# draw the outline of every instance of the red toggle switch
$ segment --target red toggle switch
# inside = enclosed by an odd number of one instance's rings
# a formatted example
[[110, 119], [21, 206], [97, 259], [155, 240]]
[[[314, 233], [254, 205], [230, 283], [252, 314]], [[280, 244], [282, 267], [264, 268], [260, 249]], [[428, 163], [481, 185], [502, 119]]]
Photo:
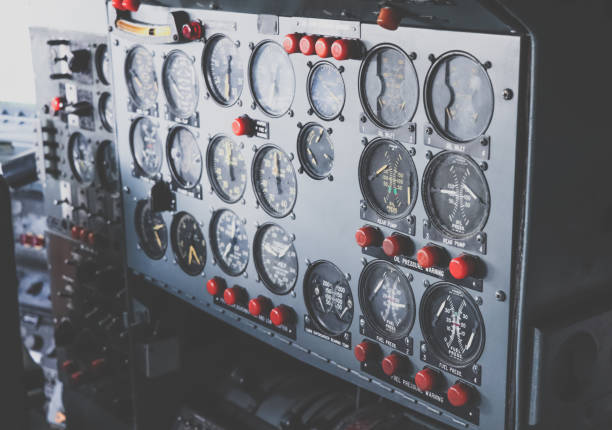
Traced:
[[79, 385], [83, 382], [85, 375], [85, 373], [84, 372], [79, 370], [75, 372], [70, 375], [70, 379], [71, 383], [75, 385]]
[[269, 314], [270, 319], [274, 325], [279, 326], [288, 323], [291, 317], [291, 309], [284, 305], [280, 305], [270, 311], [270, 316]]
[[470, 401], [471, 395], [470, 388], [463, 384], [459, 382], [448, 389], [447, 393], [447, 397], [451, 405], [455, 407], [461, 407], [466, 405]]
[[380, 231], [376, 228], [371, 226], [365, 226], [358, 229], [355, 235], [355, 238], [358, 245], [363, 248], [373, 245], [379, 245], [381, 241], [381, 235]]
[[97, 358], [99, 359], [94, 359], [90, 364], [91, 369], [96, 372], [99, 372], [105, 368], [106, 364], [106, 359], [102, 358]]
[[115, 9], [123, 11], [124, 10], [126, 10], [123, 5], [123, 0], [112, 0], [112, 5]]
[[140, 0], [123, 0], [122, 3], [124, 10], [128, 10], [134, 12], [138, 11], [138, 10], [140, 6]]
[[334, 39], [330, 37], [321, 37], [316, 41], [315, 46], [315, 51], [318, 56], [322, 58], [327, 58], [331, 56], [331, 47]]
[[383, 251], [387, 256], [392, 257], [407, 254], [409, 250], [411, 244], [409, 239], [403, 236], [399, 235], [392, 235], [386, 238], [385, 238], [382, 244]]
[[226, 289], [223, 293], [223, 297], [226, 304], [232, 306], [230, 305], [234, 305], [240, 301], [242, 293], [239, 287], [231, 287]]
[[232, 124], [232, 129], [233, 133], [237, 136], [244, 136], [242, 135], [251, 136], [253, 133], [253, 122], [246, 114], [235, 119]]
[[401, 12], [395, 8], [386, 6], [380, 9], [377, 19], [377, 24], [383, 28], [390, 30], [396, 30], [399, 26], [402, 16]]
[[449, 270], [452, 276], [456, 279], [464, 279], [468, 277], [473, 275], [476, 271], [477, 263], [476, 257], [466, 254], [464, 254], [451, 260], [449, 264]]
[[262, 296], [251, 299], [248, 304], [248, 308], [251, 315], [255, 316], [259, 316], [265, 313], [268, 308], [269, 310], [269, 300]]
[[51, 109], [56, 113], [62, 110], [66, 107], [66, 99], [63, 97], [56, 97], [52, 99], [51, 104]]
[[388, 376], [392, 376], [397, 373], [397, 372], [401, 367], [401, 358], [396, 354], [391, 354], [383, 359], [381, 364], [383, 372]]
[[340, 61], [345, 60], [352, 58], [357, 57], [357, 42], [345, 39], [339, 39], [334, 41], [331, 47], [331, 54], [335, 59]]
[[185, 39], [193, 41], [202, 39], [203, 33], [202, 24], [197, 21], [193, 21], [182, 26], [182, 34]]
[[415, 376], [415, 383], [420, 390], [425, 391], [431, 391], [437, 384], [438, 375], [432, 370], [428, 368], [424, 368], [418, 372]]
[[292, 54], [300, 52], [300, 40], [302, 35], [298, 33], [292, 33], [286, 35], [284, 39], [282, 44], [284, 49], [288, 54]]
[[301, 37], [299, 45], [300, 51], [305, 55], [311, 55], [315, 54], [315, 46], [317, 38], [316, 36], [312, 35], [305, 35]]
[[207, 281], [206, 286], [207, 291], [210, 295], [215, 296], [219, 296], [226, 288], [226, 284], [224, 280], [222, 278], [218, 277], [214, 277]]
[[86, 229], [81, 228], [79, 232], [79, 238], [81, 241], [85, 241], [86, 240], [89, 233]]
[[369, 361], [371, 357], [374, 350], [374, 345], [368, 341], [364, 341], [359, 344], [355, 346], [354, 353], [355, 358], [360, 362], [364, 362]]
[[76, 368], [76, 366], [73, 360], [65, 360], [61, 365], [61, 369], [66, 372], [74, 372]]
[[424, 268], [429, 268], [437, 265], [441, 262], [443, 255], [443, 250], [439, 247], [432, 245], [427, 245], [419, 250], [417, 253], [417, 261], [420, 266]]
[[95, 246], [97, 242], [97, 235], [93, 232], [89, 232], [86, 237], [86, 239], [87, 243], [91, 246]]

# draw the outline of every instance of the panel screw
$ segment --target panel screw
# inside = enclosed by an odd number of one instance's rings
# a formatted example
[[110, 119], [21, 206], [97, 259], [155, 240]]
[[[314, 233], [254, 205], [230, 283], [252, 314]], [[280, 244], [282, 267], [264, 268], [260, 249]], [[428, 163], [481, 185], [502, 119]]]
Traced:
[[425, 343], [424, 342], [421, 346], [421, 352], [423, 353], [427, 353], [427, 347]]
[[426, 129], [426, 133], [429, 135], [432, 135], [433, 133], [433, 129], [431, 127], [427, 127]]
[[306, 323], [310, 323], [310, 319], [309, 316], [305, 316], [305, 321]]
[[303, 124], [300, 122], [298, 122], [297, 125], [297, 127], [301, 129], [302, 127], [303, 129]]
[[478, 296], [476, 299], [476, 303], [480, 306], [482, 306], [483, 302], [483, 301], [482, 297]]
[[416, 149], [411, 147], [409, 150], [409, 154], [414, 157], [416, 154]]
[[130, 192], [130, 190], [128, 186], [124, 186], [123, 189], [123, 191], [127, 194], [131, 193]]
[[423, 284], [425, 288], [429, 288], [431, 284], [430, 284], [429, 280], [425, 280], [424, 279]]
[[256, 109], [256, 104], [254, 101], [251, 105], [251, 109], [254, 110]]
[[501, 302], [505, 301], [506, 297], [506, 295], [503, 291], [499, 290], [495, 293], [496, 300]]
[[345, 119], [343, 115], [340, 115], [338, 118], [338, 119], [340, 122], [344, 122]]
[[410, 124], [408, 128], [411, 133], [415, 132], [416, 127], [415, 126], [414, 124]]
[[360, 119], [362, 123], [365, 123], [367, 120], [365, 116], [363, 114]]
[[425, 155], [426, 159], [431, 160], [429, 159], [433, 158], [433, 153], [431, 151], [427, 151]]
[[486, 61], [483, 66], [484, 66], [485, 69], [490, 69], [492, 67], [492, 63], [490, 61]]
[[249, 49], [253, 50], [255, 46], [253, 42], [249, 42], [248, 46], [249, 48]]
[[360, 322], [360, 326], [363, 327], [365, 326], [365, 320], [361, 319]]
[[327, 130], [327, 134], [331, 135], [333, 133], [333, 129], [332, 128], [328, 128]]
[[289, 110], [288, 112], [288, 116], [291, 117], [295, 116], [294, 115], [294, 114], [293, 110]]
[[362, 137], [361, 141], [362, 145], [365, 145], [363, 146], [367, 145], [368, 141], [366, 137]]
[[339, 72], [342, 73], [346, 70], [345, 69], [343, 66], [339, 66], [338, 69]]
[[314, 114], [313, 113], [313, 109], [311, 108], [310, 108], [307, 110], [307, 114], [310, 115]]
[[436, 61], [436, 58], [434, 54], [429, 54], [428, 58], [432, 63]]
[[503, 92], [503, 96], [504, 100], [508, 101], [513, 99], [514, 94], [512, 90], [507, 88]]
[[306, 258], [305, 260], [305, 264], [308, 266], [310, 266], [312, 263], [310, 259]]
[[367, 260], [364, 256], [362, 259], [361, 257], [361, 261], [362, 265], [365, 265], [363, 266], [367, 265]]
[[331, 173], [328, 177], [328, 179], [331, 183], [334, 179], [333, 174], [332, 176]]
[[488, 169], [488, 165], [487, 163], [483, 161], [480, 165], [480, 168], [484, 171], [486, 171]]
[[483, 138], [480, 140], [480, 144], [483, 146], [487, 146], [488, 144], [488, 142], [486, 138]]
[[478, 365], [473, 365], [472, 370], [474, 373], [478, 373], [479, 371], [480, 370]]

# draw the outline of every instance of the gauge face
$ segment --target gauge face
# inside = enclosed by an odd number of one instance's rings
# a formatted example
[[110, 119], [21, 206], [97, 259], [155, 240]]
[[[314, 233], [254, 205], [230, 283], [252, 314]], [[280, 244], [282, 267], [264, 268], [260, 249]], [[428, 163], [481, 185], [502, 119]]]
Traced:
[[199, 87], [198, 80], [192, 59], [188, 55], [181, 51], [172, 51], [167, 57], [164, 63], [162, 79], [164, 90], [170, 109], [175, 115], [181, 118], [190, 118], [195, 112], [197, 107], [199, 94]]
[[294, 207], [297, 195], [297, 181], [295, 171], [291, 162], [286, 153], [276, 146], [270, 145], [261, 147], [255, 156], [253, 163], [253, 184], [257, 198], [263, 209], [272, 216], [277, 217], [283, 217], [289, 214]]
[[159, 126], [155, 124], [148, 118], [139, 118], [133, 124], [131, 132], [131, 148], [134, 159], [137, 165], [144, 174], [150, 177], [155, 176], [160, 170], [163, 158], [163, 145], [158, 133]]
[[333, 167], [334, 159], [334, 146], [328, 133], [325, 128], [318, 124], [312, 123], [303, 127], [298, 137], [298, 153], [301, 164], [308, 175], [315, 179], [322, 179], [328, 177]]
[[263, 111], [270, 116], [277, 117], [282, 115], [288, 111], [293, 101], [295, 90], [295, 76], [293, 66], [289, 57], [282, 47], [274, 42], [269, 41], [261, 44], [255, 49], [251, 57], [249, 71], [251, 89], [256, 102]]
[[428, 289], [422, 299], [420, 310], [420, 323], [424, 338], [432, 353], [441, 361], [452, 366], [465, 367], [474, 363], [480, 356], [484, 347], [485, 339], [485, 332], [484, 323], [480, 312], [475, 302], [464, 289], [450, 283], [442, 282], [433, 285]]
[[390, 263], [378, 260], [368, 264], [363, 271], [359, 283], [359, 298], [361, 306], [367, 321], [378, 334], [393, 339], [397, 339], [407, 336], [413, 327], [416, 311], [415, 301], [410, 283], [405, 275], [398, 269]]
[[151, 209], [149, 201], [143, 200], [138, 203], [135, 214], [135, 224], [140, 246], [145, 253], [151, 258], [157, 260], [162, 258], [165, 254], [168, 243], [168, 230], [165, 222], [161, 214], [151, 211]]
[[311, 71], [308, 78], [308, 95], [310, 103], [315, 113], [321, 118], [327, 120], [332, 120], [339, 116], [345, 103], [345, 88], [344, 81], [340, 72], [334, 65], [325, 61], [316, 64]]
[[428, 116], [434, 127], [441, 135], [448, 139], [459, 142], [466, 142], [476, 139], [486, 132], [492, 118], [494, 107], [494, 95], [490, 79], [484, 67], [475, 59], [468, 55], [455, 53], [441, 57], [432, 67], [426, 82], [426, 109]]
[[477, 164], [465, 155], [448, 152], [442, 152], [434, 157], [427, 166], [424, 173], [423, 186], [423, 199], [427, 214], [434, 225], [441, 231], [447, 235], [456, 238], [463, 238], [468, 237], [482, 230], [487, 222], [490, 208], [490, 194], [485, 176]]
[[168, 139], [168, 162], [174, 178], [182, 188], [190, 189], [199, 184], [203, 169], [203, 162], [201, 153], [195, 136], [187, 129], [183, 127], [175, 127], [171, 132]]
[[214, 100], [224, 106], [229, 106], [234, 104], [239, 98], [242, 92], [244, 85], [244, 68], [236, 45], [227, 36], [216, 36], [209, 40], [206, 46], [204, 54], [204, 62], [203, 66], [205, 79], [209, 90]]
[[105, 92], [100, 96], [99, 103], [99, 113], [101, 121], [103, 126], [107, 131], [112, 132], [114, 123], [114, 107], [112, 97], [110, 93]]
[[102, 83], [106, 85], [110, 85], [111, 79], [111, 72], [110, 53], [108, 52], [108, 48], [106, 44], [102, 44], [97, 49], [95, 58], [97, 75]]
[[130, 51], [127, 57], [125, 66], [126, 80], [129, 91], [133, 102], [140, 108], [146, 109], [155, 106], [158, 93], [158, 82], [152, 53], [142, 46], [137, 46]]
[[102, 184], [108, 191], [115, 191], [117, 188], [119, 180], [119, 173], [114, 144], [111, 140], [103, 141], [97, 150], [96, 163]]
[[386, 139], [379, 139], [374, 141], [366, 148], [361, 157], [359, 167], [359, 177], [361, 190], [366, 200], [381, 216], [394, 219], [404, 217], [410, 214], [417, 200], [418, 188], [418, 174], [412, 158], [407, 150], [402, 144]]
[[70, 138], [69, 143], [69, 160], [72, 171], [78, 181], [82, 183], [91, 183], [95, 178], [95, 146], [92, 141], [79, 132], [75, 132]]
[[360, 71], [360, 95], [365, 111], [372, 121], [385, 128], [397, 128], [409, 122], [415, 114], [419, 97], [419, 84], [415, 68], [409, 57], [400, 49], [392, 45], [382, 45], [371, 51], [366, 57]]
[[354, 310], [353, 296], [347, 279], [337, 266], [327, 261], [320, 261], [313, 264], [305, 274], [304, 285], [304, 291], [305, 299], [310, 315], [321, 329], [331, 335], [338, 335], [348, 330], [352, 321]]
[[254, 242], [254, 255], [256, 268], [260, 277], [269, 290], [276, 294], [285, 294], [289, 293], [296, 283], [298, 274], [298, 263], [297, 254], [293, 243], [293, 239], [286, 231], [276, 224], [268, 224], [263, 226], [257, 231]]
[[248, 237], [243, 223], [234, 212], [226, 209], [216, 213], [211, 223], [210, 232], [212, 250], [222, 270], [232, 276], [240, 275], [246, 269], [249, 259], [249, 246]]
[[221, 199], [229, 203], [236, 203], [243, 195], [246, 188], [248, 172], [243, 151], [232, 139], [226, 136], [221, 135], [214, 138], [209, 145], [207, 156], [208, 168], [208, 175], [214, 190]]
[[205, 267], [207, 254], [205, 237], [196, 219], [188, 213], [183, 212], [176, 215], [172, 223], [171, 236], [173, 249], [175, 254], [177, 263], [189, 275], [195, 276], [201, 273]]

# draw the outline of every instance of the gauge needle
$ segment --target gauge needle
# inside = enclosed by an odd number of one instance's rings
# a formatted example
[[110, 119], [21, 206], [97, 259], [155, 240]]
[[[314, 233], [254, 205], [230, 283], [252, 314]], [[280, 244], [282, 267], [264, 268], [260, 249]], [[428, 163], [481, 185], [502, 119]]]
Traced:
[[130, 70], [130, 72], [132, 75], [134, 79], [134, 80], [138, 86], [142, 88], [143, 87], [142, 82], [139, 77], [137, 73], [133, 70]]
[[383, 172], [389, 167], [389, 164], [385, 164], [373, 173], [368, 179], [371, 181], [374, 179]]
[[321, 140], [324, 130], [322, 127], [321, 130], [319, 134], [319, 135], [315, 141], [315, 143], [319, 143], [320, 139]]
[[469, 193], [471, 197], [479, 201], [483, 204], [484, 204], [484, 201], [471, 190], [467, 184], [463, 183], [462, 188]]
[[411, 186], [407, 187], [407, 204], [410, 205], [411, 203], [411, 187], [409, 187]]
[[189, 248], [189, 253], [188, 264], [191, 265], [192, 259], [193, 258], [195, 259], [198, 265], [201, 264], [200, 260], [192, 244]]
[[225, 98], [228, 99], [229, 99], [230, 87], [229, 74], [228, 72], [225, 76], [224, 87]]
[[280, 255], [278, 251], [276, 250], [271, 246], [267, 244], [265, 245], [264, 246], [264, 250], [265, 250], [271, 254], [276, 256], [277, 258], [281, 256]]
[[373, 291], [369, 298], [370, 301], [374, 299], [374, 298], [378, 293], [382, 287], [386, 279], [386, 274], [379, 282], [378, 284]]
[[284, 250], [278, 253], [278, 257], [281, 258], [283, 258], [291, 248], [292, 247], [292, 243], [290, 243]]
[[170, 78], [172, 86], [174, 90], [177, 94], [180, 94], [181, 92], [175, 79], [171, 74], [170, 77]]
[[309, 148], [307, 148], [307, 152], [310, 156], [315, 166], [318, 165], [318, 164], [315, 157], [314, 156], [312, 152]]
[[229, 242], [226, 247], [223, 254], [224, 258], [227, 258], [233, 246], [233, 242]]
[[340, 314], [339, 317], [341, 319], [342, 319], [346, 313], [349, 309], [349, 308], [347, 305]]
[[336, 102], [340, 103], [341, 101], [336, 95], [327, 85], [323, 84], [323, 86], [331, 96]]
[[274, 161], [273, 174], [276, 178], [277, 190], [280, 195], [282, 192], [281, 188], [280, 167], [279, 153], [276, 150], [274, 153]]
[[445, 299], [440, 306], [437, 312], [433, 321], [432, 322], [432, 326], [435, 326], [442, 313], [443, 312], [447, 302]]
[[452, 119], [454, 119], [454, 114], [451, 109], [447, 107], [446, 110], [447, 116]]
[[322, 310], [324, 311], [326, 310], [323, 302], [321, 296], [318, 296], [317, 298]]
[[468, 342], [465, 347], [465, 351], [469, 350], [473, 342], [475, 335], [475, 334], [476, 333], [472, 332], [468, 341]]
[[232, 157], [232, 146], [230, 142], [226, 140], [226, 165], [227, 163], [229, 170], [230, 178], [233, 182], [235, 179], [235, 177], [233, 165], [231, 161]]

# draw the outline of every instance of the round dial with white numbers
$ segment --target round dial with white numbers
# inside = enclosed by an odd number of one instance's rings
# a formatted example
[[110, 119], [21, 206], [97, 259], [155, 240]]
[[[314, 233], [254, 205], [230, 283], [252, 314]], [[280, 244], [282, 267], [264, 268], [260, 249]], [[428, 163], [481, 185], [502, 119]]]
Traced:
[[244, 224], [240, 218], [233, 212], [229, 210], [221, 210], [214, 215], [210, 228], [211, 246], [214, 255], [219, 265], [223, 271], [232, 276], [236, 276], [244, 272], [247, 266], [249, 259], [249, 244], [247, 235]]
[[167, 57], [164, 64], [162, 77], [164, 89], [171, 112], [180, 118], [190, 118], [195, 112], [197, 107], [199, 94], [199, 84], [192, 58], [182, 51], [172, 51]]
[[297, 180], [295, 170], [289, 156], [281, 149], [273, 145], [266, 145], [259, 149], [253, 161], [252, 175], [252, 179], [257, 198], [263, 209], [270, 215], [278, 218], [286, 216], [291, 212], [295, 204], [297, 195]]
[[162, 164], [164, 151], [162, 142], [159, 136], [159, 125], [155, 123], [148, 118], [142, 117], [133, 122], [131, 131], [130, 140], [133, 157], [136, 164], [142, 172], [147, 176], [152, 177], [159, 173]]
[[283, 228], [275, 224], [266, 224], [257, 231], [254, 241], [254, 254], [256, 269], [261, 279], [268, 289], [276, 294], [287, 294], [294, 288], [298, 275], [298, 260], [296, 251], [293, 242], [293, 237], [286, 232]]
[[171, 235], [172, 245], [175, 255], [177, 264], [182, 268], [184, 272], [190, 275], [195, 276], [201, 273], [204, 269], [206, 262], [207, 250], [205, 237], [197, 220], [191, 214], [184, 212], [175, 215], [171, 229]]
[[127, 57], [125, 65], [125, 72], [128, 89], [132, 100], [136, 106], [142, 109], [148, 109], [155, 106], [159, 88], [158, 85], [157, 76], [152, 53], [142, 46], [137, 46], [130, 51]]
[[243, 148], [232, 139], [224, 135], [220, 135], [211, 140], [207, 153], [207, 171], [214, 190], [223, 201], [230, 203], [234, 203], [241, 199], [245, 191], [248, 178], [248, 173]]
[[75, 132], [70, 138], [69, 143], [69, 162], [74, 175], [79, 182], [89, 184], [95, 179], [95, 158], [96, 154], [95, 150], [95, 146], [91, 139], [87, 138], [79, 132]]
[[312, 69], [308, 77], [308, 97], [314, 112], [321, 118], [327, 120], [332, 120], [339, 116], [344, 106], [346, 95], [344, 82], [340, 70], [327, 61], [323, 61], [316, 64]]
[[203, 169], [203, 162], [201, 153], [196, 138], [191, 131], [183, 127], [177, 127], [170, 132], [168, 144], [168, 160], [173, 176], [180, 186], [186, 189], [190, 189], [199, 184]]
[[204, 54], [203, 61], [204, 76], [209, 90], [214, 100], [224, 106], [231, 106], [238, 100], [243, 90], [244, 82], [244, 67], [236, 44], [226, 36], [218, 35], [210, 39], [207, 43]]

